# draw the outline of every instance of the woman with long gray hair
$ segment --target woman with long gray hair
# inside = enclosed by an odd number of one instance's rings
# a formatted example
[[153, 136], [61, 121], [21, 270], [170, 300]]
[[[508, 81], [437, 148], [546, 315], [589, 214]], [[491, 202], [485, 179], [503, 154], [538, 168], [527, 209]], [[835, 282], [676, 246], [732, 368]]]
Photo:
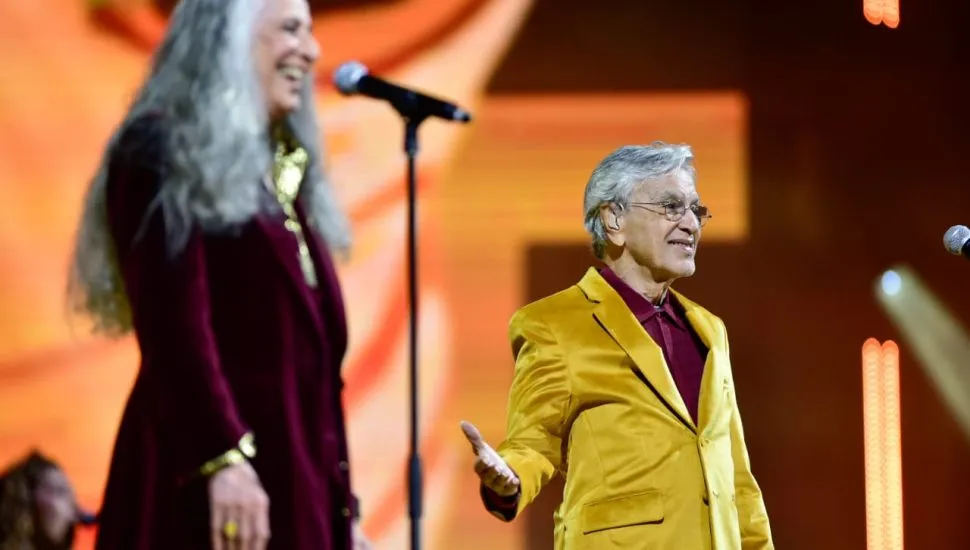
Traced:
[[78, 233], [69, 291], [75, 307], [92, 318], [98, 331], [115, 337], [133, 332], [141, 351], [141, 366], [119, 428], [100, 517], [98, 550], [227, 549], [345, 550], [369, 547], [356, 523], [358, 505], [351, 491], [339, 369], [348, 343], [343, 306], [330, 252], [346, 252], [350, 243], [348, 225], [325, 178], [313, 101], [311, 68], [319, 53], [307, 0], [182, 0], [173, 11], [169, 30], [155, 57], [148, 77], [110, 142], [88, 193]]

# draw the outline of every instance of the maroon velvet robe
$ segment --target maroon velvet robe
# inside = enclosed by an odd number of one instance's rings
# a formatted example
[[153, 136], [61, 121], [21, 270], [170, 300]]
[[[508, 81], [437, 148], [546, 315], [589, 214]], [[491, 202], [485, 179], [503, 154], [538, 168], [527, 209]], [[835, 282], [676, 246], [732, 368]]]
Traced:
[[[212, 233], [193, 232], [185, 248], [174, 256], [167, 253], [162, 208], [150, 209], [167, 166], [163, 122], [158, 116], [136, 121], [125, 133], [112, 158], [107, 192], [109, 221], [132, 310], [141, 357], [141, 367], [123, 415], [110, 468], [96, 546], [97, 550], [192, 550], [210, 547], [207, 481], [192, 475], [201, 465], [235, 446], [244, 432], [253, 431], [258, 453], [252, 462], [269, 497], [272, 538], [268, 547], [279, 550], [349, 550], [355, 501], [351, 493], [341, 391], [340, 367], [347, 343], [343, 303], [330, 256], [322, 240], [307, 228], [303, 210], [299, 209], [320, 283], [316, 291], [307, 286], [298, 263], [296, 238], [284, 228], [282, 212], [252, 220], [230, 232]], [[259, 185], [258, 173], [239, 185]]]

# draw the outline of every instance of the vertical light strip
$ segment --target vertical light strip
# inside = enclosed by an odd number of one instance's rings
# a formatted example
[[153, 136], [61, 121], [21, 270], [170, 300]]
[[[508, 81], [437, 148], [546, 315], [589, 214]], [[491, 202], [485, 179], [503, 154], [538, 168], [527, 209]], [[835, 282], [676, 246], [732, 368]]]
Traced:
[[881, 24], [883, 15], [883, 9], [882, 0], [863, 0], [863, 12], [867, 21], [874, 25], [878, 25]]
[[885, 546], [885, 517], [883, 507], [885, 500], [885, 487], [882, 481], [883, 475], [883, 451], [882, 437], [884, 433], [882, 426], [880, 381], [881, 361], [881, 351], [879, 343], [874, 339], [868, 339], [862, 349], [864, 450], [867, 535], [867, 550], [883, 550]]
[[886, 546], [887, 550], [903, 550], [903, 514], [901, 432], [901, 405], [899, 349], [894, 341], [886, 341], [882, 347], [882, 384], [886, 466], [884, 482], [886, 489], [888, 523]]
[[883, 23], [888, 27], [894, 29], [898, 27], [900, 22], [900, 13], [899, 0], [882, 0], [883, 8]]
[[900, 13], [899, 0], [863, 0], [863, 12], [867, 21], [874, 25], [883, 24], [890, 28], [894, 29], [898, 27], [900, 22]]
[[864, 445], [867, 534], [867, 550], [903, 550], [903, 530], [899, 363], [899, 349], [894, 342], [888, 341], [881, 345], [873, 338], [864, 343], [862, 351]]

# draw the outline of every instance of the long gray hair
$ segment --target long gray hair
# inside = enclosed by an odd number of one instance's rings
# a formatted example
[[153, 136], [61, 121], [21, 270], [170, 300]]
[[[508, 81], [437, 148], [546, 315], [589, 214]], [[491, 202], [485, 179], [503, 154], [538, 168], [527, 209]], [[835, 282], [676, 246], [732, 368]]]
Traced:
[[[136, 95], [130, 110], [108, 143], [101, 162], [86, 194], [68, 286], [68, 298], [74, 311], [91, 316], [95, 331], [110, 335], [124, 335], [132, 330], [132, 317], [120, 271], [114, 243], [108, 227], [106, 186], [110, 159], [128, 127], [148, 113], [162, 113], [166, 130], [167, 167], [157, 200], [164, 210], [169, 251], [176, 252], [185, 246], [194, 225], [205, 231], [217, 231], [244, 223], [271, 206], [256, 183], [269, 172], [273, 159], [268, 113], [251, 55], [259, 17], [265, 0], [182, 0], [174, 10], [166, 37], [156, 53], [149, 76]], [[302, 108], [288, 116], [285, 124], [311, 157], [301, 190], [301, 198], [311, 224], [336, 252], [345, 252], [350, 246], [349, 224], [337, 202], [322, 166], [322, 145], [314, 108], [312, 76], [303, 86]]]

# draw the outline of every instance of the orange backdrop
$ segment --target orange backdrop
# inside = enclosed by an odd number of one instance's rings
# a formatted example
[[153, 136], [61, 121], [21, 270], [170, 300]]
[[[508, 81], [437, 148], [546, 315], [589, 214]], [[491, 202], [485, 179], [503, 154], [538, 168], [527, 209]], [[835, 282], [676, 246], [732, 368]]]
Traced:
[[[468, 450], [456, 425], [461, 417], [477, 422], [492, 441], [503, 437], [505, 391], [512, 372], [505, 336], [508, 316], [522, 303], [525, 247], [532, 242], [582, 241], [582, 186], [595, 163], [617, 145], [661, 140], [691, 142], [699, 158], [700, 191], [715, 213], [704, 239], [744, 239], [747, 234], [746, 102], [735, 93], [485, 96], [485, 86], [528, 11], [530, 0], [408, 0], [322, 18], [316, 28], [325, 51], [319, 98], [334, 179], [358, 234], [353, 259], [340, 267], [351, 328], [351, 348], [345, 365], [354, 483], [364, 505], [365, 528], [383, 550], [407, 548], [405, 461], [408, 443], [403, 159], [401, 124], [382, 102], [337, 97], [327, 86], [329, 69], [348, 58], [359, 58], [392, 79], [453, 98], [476, 113], [476, 123], [466, 128], [429, 121], [421, 133], [421, 436], [426, 469], [426, 548], [516, 548], [522, 544], [518, 528], [502, 525], [481, 510]], [[117, 423], [138, 362], [132, 341], [107, 342], [73, 330], [65, 310], [64, 285], [81, 198], [106, 140], [145, 71], [151, 49], [165, 25], [164, 17], [138, 3], [97, 13], [82, 0], [35, 0], [0, 4], [0, 205], [0, 424], [0, 465], [36, 446], [63, 462], [86, 507], [98, 506]], [[90, 548], [90, 532], [79, 546]]]

